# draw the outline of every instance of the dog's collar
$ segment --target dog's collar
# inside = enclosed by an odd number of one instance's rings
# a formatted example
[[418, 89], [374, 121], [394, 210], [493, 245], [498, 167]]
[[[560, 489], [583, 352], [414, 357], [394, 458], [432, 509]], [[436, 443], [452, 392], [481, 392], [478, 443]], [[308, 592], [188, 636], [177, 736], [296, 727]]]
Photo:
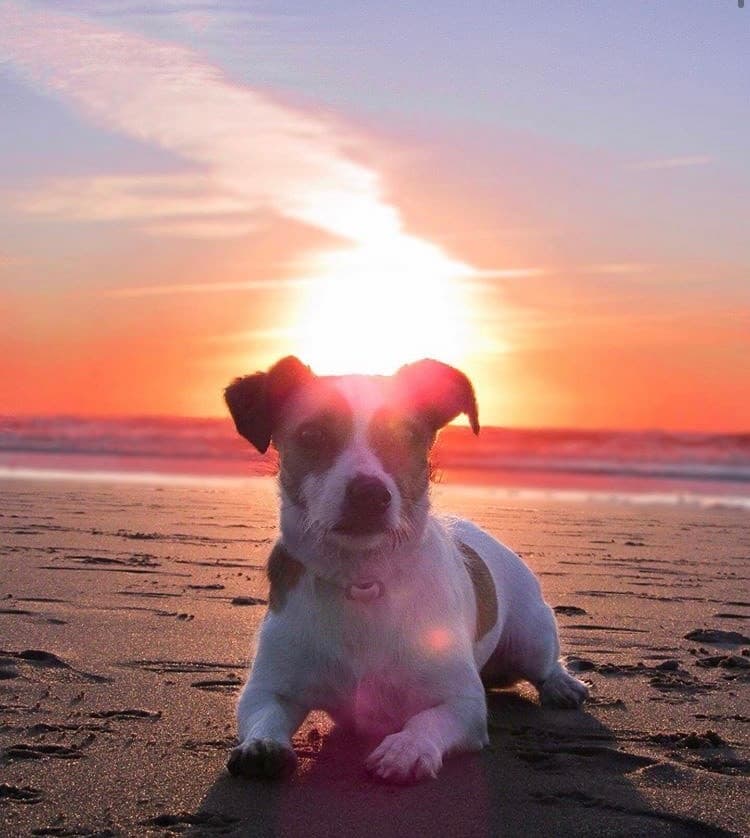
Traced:
[[274, 588], [294, 587], [302, 573], [308, 570], [315, 581], [342, 591], [347, 599], [354, 602], [367, 603], [372, 602], [382, 597], [385, 592], [385, 587], [379, 580], [369, 579], [359, 582], [346, 584], [329, 578], [308, 568], [291, 554], [287, 548], [279, 541], [276, 545], [269, 561], [269, 577], [271, 581], [271, 601], [275, 598]]
[[357, 584], [351, 583], [344, 588], [347, 599], [358, 602], [367, 603], [379, 598], [384, 594], [384, 587], [382, 583], [376, 580], [372, 580], [367, 582]]

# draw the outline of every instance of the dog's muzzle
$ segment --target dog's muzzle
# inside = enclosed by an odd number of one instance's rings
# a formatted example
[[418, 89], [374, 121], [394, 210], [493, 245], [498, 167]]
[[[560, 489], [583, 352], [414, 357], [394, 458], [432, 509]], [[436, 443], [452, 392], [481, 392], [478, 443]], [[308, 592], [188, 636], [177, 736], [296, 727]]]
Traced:
[[347, 486], [340, 520], [333, 529], [337, 532], [352, 535], [364, 535], [378, 533], [387, 528], [387, 517], [392, 498], [391, 493], [383, 481], [374, 476], [360, 474], [355, 476]]

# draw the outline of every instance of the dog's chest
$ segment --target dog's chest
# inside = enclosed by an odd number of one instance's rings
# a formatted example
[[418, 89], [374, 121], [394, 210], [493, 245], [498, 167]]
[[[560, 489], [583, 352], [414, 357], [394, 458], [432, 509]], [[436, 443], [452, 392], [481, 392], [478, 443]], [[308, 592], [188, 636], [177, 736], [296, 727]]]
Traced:
[[382, 736], [400, 730], [409, 718], [432, 703], [430, 700], [410, 677], [408, 673], [396, 667], [390, 670], [385, 670], [368, 672], [356, 681], [354, 692], [343, 707], [345, 717], [360, 734]]
[[346, 674], [332, 686], [329, 711], [338, 722], [354, 728], [361, 733], [381, 736], [400, 730], [408, 718], [434, 704], [434, 698], [428, 686], [417, 677], [417, 669], [407, 660], [392, 657], [374, 661], [358, 661], [359, 666], [352, 667], [350, 662], [342, 663], [340, 670]]
[[318, 637], [319, 665], [316, 677], [326, 708], [337, 721], [355, 727], [359, 732], [383, 735], [400, 729], [409, 717], [434, 703], [434, 698], [427, 683], [424, 656], [408, 625], [399, 620], [393, 620], [387, 609], [358, 604], [347, 612], [330, 615], [326, 628]]

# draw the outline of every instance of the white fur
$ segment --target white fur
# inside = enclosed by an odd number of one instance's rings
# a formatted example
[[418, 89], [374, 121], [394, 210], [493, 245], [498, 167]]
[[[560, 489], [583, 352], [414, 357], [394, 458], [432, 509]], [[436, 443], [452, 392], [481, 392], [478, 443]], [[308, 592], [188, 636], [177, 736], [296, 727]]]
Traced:
[[[447, 753], [480, 749], [488, 743], [485, 693], [479, 672], [496, 649], [501, 649], [506, 682], [527, 678], [539, 689], [543, 702], [576, 707], [586, 696], [586, 687], [560, 665], [557, 629], [553, 613], [543, 601], [538, 581], [518, 556], [473, 524], [460, 520], [441, 521], [429, 514], [426, 496], [410, 522], [403, 522], [396, 484], [367, 446], [365, 429], [378, 400], [378, 388], [361, 377], [343, 378], [339, 386], [354, 410], [355, 430], [351, 443], [326, 474], [306, 478], [303, 490], [308, 507], [304, 514], [282, 494], [281, 541], [306, 570], [280, 610], [268, 612], [261, 629], [250, 678], [241, 695], [238, 708], [240, 746], [235, 753], [239, 760], [261, 748], [291, 756], [291, 737], [311, 709], [325, 709], [337, 723], [351, 725], [363, 733], [382, 739], [365, 762], [372, 773], [389, 781], [407, 781], [436, 776]], [[405, 539], [394, 543], [375, 536], [357, 539], [329, 533], [339, 509], [348, 479], [362, 472], [382, 478], [393, 495], [390, 524], [404, 527]], [[474, 549], [488, 566], [496, 587], [498, 612], [493, 628], [475, 642], [477, 607], [474, 590], [457, 540]], [[345, 585], [377, 580], [383, 585], [384, 595], [370, 602], [353, 601], [346, 596]]]

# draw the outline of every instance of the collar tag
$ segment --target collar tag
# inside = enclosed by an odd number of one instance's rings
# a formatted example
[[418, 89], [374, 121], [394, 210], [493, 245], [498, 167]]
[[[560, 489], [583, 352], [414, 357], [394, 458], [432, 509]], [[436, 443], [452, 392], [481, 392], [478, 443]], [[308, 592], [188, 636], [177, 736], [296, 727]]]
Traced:
[[381, 582], [373, 580], [359, 584], [348, 584], [345, 590], [346, 597], [351, 600], [361, 602], [370, 602], [382, 596], [384, 592], [384, 588]]

